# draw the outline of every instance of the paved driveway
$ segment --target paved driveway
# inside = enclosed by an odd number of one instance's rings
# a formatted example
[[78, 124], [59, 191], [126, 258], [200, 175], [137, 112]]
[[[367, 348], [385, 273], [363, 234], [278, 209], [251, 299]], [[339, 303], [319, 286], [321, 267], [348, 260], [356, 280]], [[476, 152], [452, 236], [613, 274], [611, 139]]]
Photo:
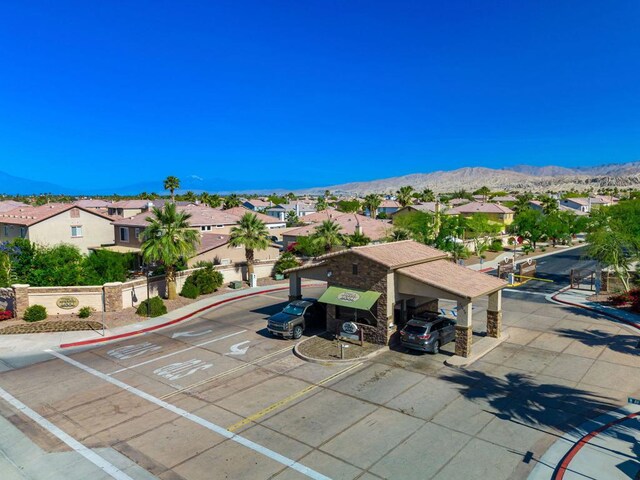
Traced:
[[[543, 296], [515, 293], [504, 296], [504, 322], [510, 329], [510, 339], [469, 369], [452, 369], [442, 364], [453, 347], [449, 345], [441, 355], [415, 354], [392, 350], [362, 364], [334, 366], [306, 363], [291, 354], [292, 341], [270, 338], [265, 332], [265, 316], [281, 308], [286, 294], [276, 293], [232, 303], [175, 328], [78, 353], [56, 357], [48, 362], [0, 374], [0, 386], [6, 394], [0, 402], [0, 468], [5, 478], [66, 479], [190, 479], [395, 478], [490, 479], [525, 478], [549, 446], [568, 429], [625, 402], [627, 394], [640, 390], [640, 361], [634, 350], [638, 336], [592, 314], [547, 303]], [[479, 303], [474, 311], [476, 335], [484, 330], [484, 306]], [[66, 444], [51, 434], [57, 428], [68, 436]], [[311, 290], [305, 294], [317, 296], [322, 290]]]

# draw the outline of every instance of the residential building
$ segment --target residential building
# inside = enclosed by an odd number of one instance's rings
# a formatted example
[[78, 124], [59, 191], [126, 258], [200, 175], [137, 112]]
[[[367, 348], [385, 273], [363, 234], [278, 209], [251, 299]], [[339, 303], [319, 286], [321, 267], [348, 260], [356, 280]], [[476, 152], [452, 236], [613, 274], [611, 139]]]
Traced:
[[110, 202], [105, 200], [97, 199], [82, 199], [74, 202], [74, 205], [87, 209], [99, 212], [108, 215]]
[[[260, 213], [253, 212], [243, 207], [237, 207], [226, 210], [216, 209], [202, 205], [191, 205], [184, 207], [177, 206], [178, 211], [182, 211], [191, 215], [189, 222], [191, 227], [203, 233], [212, 233], [228, 235], [233, 227], [237, 225], [243, 215], [247, 213], [253, 213], [264, 222], [269, 230], [273, 230], [274, 235], [279, 234], [279, 229], [286, 228], [286, 223]], [[144, 212], [133, 217], [117, 219], [113, 222], [116, 246], [138, 249], [141, 243], [140, 236], [148, 224], [149, 212]]]
[[[558, 205], [558, 211], [567, 211], [580, 216], [587, 215], [589, 214], [586, 211], [575, 209], [569, 207], [561, 204]], [[528, 206], [534, 210], [543, 211], [544, 209], [541, 201], [531, 200]]]
[[315, 204], [307, 202], [298, 201], [290, 203], [275, 205], [265, 209], [265, 214], [278, 219], [285, 222], [289, 212], [294, 212], [297, 217], [301, 218], [316, 212]]
[[292, 243], [298, 242], [301, 237], [307, 237], [313, 234], [318, 226], [324, 221], [332, 221], [338, 224], [341, 228], [340, 232], [344, 235], [352, 235], [357, 232], [362, 234], [371, 239], [373, 243], [383, 241], [388, 235], [392, 227], [390, 221], [384, 220], [374, 220], [369, 217], [352, 213], [343, 213], [329, 210], [325, 210], [304, 218], [306, 225], [289, 230], [283, 233], [283, 245], [285, 249]]
[[454, 207], [446, 211], [446, 215], [461, 215], [465, 217], [469, 217], [474, 214], [480, 213], [486, 215], [488, 219], [506, 226], [510, 225], [514, 219], [514, 211], [509, 208], [498, 203], [471, 202], [466, 204]]
[[586, 213], [590, 213], [593, 207], [608, 206], [614, 205], [618, 203], [619, 199], [615, 197], [609, 196], [596, 195], [596, 196], [585, 197], [565, 198], [560, 200], [560, 205], [576, 211], [580, 211]]
[[47, 204], [41, 206], [33, 207], [29, 206], [16, 208], [0, 213], [0, 241], [10, 241], [16, 238], [25, 238], [34, 243], [46, 246], [53, 246], [58, 244], [65, 243], [77, 246], [84, 253], [88, 253], [90, 248], [113, 243], [114, 239], [114, 232], [111, 223], [113, 219], [99, 212], [72, 204]]
[[16, 208], [25, 207], [29, 207], [29, 205], [22, 202], [15, 201], [11, 200], [7, 200], [5, 201], [1, 201], [0, 204], [0, 213], [5, 212], [16, 209]]
[[[226, 235], [215, 233], [203, 233], [200, 237], [200, 242], [197, 248], [196, 255], [188, 260], [189, 268], [201, 261], [205, 261], [212, 262], [216, 264], [227, 265], [246, 262], [246, 250], [243, 246], [239, 247], [234, 247], [230, 245], [230, 235]], [[271, 244], [264, 250], [254, 250], [254, 257], [256, 261], [274, 260], [280, 257], [279, 245]]]
[[438, 211], [444, 212], [447, 206], [438, 202], [424, 202], [422, 203], [409, 205], [402, 208], [390, 215], [392, 219], [404, 214], [414, 212], [423, 212], [431, 214], [434, 214]]
[[147, 200], [123, 200], [109, 203], [107, 214], [114, 217], [131, 218], [143, 212], [148, 212], [154, 204]]
[[246, 208], [253, 211], [258, 212], [263, 212], [267, 209], [273, 206], [273, 205], [270, 201], [266, 201], [261, 199], [249, 199], [244, 201], [242, 205]]

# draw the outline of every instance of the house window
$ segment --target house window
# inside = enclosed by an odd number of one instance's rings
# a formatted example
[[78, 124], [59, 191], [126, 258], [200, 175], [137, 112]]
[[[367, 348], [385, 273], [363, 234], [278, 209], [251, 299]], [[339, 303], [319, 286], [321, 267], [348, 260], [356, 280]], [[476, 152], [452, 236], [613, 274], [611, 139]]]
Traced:
[[25, 238], [26, 236], [26, 228], [24, 227], [20, 227], [20, 238]]
[[71, 229], [71, 237], [74, 238], [82, 237], [82, 226], [72, 226]]
[[215, 228], [224, 228], [224, 225], [216, 225]]
[[4, 228], [4, 236], [9, 236], [9, 226], [5, 225]]
[[352, 264], [352, 273], [353, 275], [357, 275], [358, 273], [358, 265], [356, 264]]
[[123, 242], [129, 242], [129, 229], [125, 227], [120, 227], [120, 241]]
[[211, 230], [211, 226], [210, 225], [208, 226], [201, 226], [201, 231], [209, 231]]
[[135, 238], [138, 239], [140, 238], [140, 228], [135, 228], [134, 232], [135, 234]]

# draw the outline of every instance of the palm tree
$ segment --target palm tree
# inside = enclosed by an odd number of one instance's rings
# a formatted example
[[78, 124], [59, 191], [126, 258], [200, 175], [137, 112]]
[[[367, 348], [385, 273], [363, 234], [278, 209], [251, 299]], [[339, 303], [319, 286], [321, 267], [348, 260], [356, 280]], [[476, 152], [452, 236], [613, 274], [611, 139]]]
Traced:
[[392, 242], [407, 240], [411, 239], [411, 233], [407, 230], [403, 228], [394, 228], [387, 237], [387, 241]]
[[483, 198], [483, 202], [486, 202], [489, 195], [490, 195], [491, 191], [487, 186], [483, 186], [474, 192], [475, 195], [481, 195]]
[[162, 209], [153, 207], [153, 217], [147, 217], [148, 226], [144, 230], [140, 239], [142, 241], [141, 252], [146, 263], [161, 262], [165, 265], [168, 296], [170, 300], [176, 298], [176, 290], [175, 275], [176, 265], [182, 258], [186, 258], [194, 254], [199, 240], [198, 232], [190, 227], [188, 219], [192, 216], [185, 212], [178, 212], [175, 203], [167, 202]]
[[370, 217], [374, 219], [377, 217], [377, 211], [381, 203], [381, 197], [377, 194], [370, 194], [364, 197], [363, 205], [369, 212]]
[[241, 204], [240, 198], [236, 194], [232, 194], [227, 196], [224, 200], [223, 207], [226, 210], [232, 208], [239, 207]]
[[409, 186], [402, 186], [396, 193], [396, 197], [401, 206], [404, 207], [413, 203], [412, 200], [413, 187]]
[[419, 195], [420, 200], [423, 202], [435, 202], [436, 198], [434, 193], [431, 189], [425, 188]]
[[168, 176], [164, 181], [164, 189], [170, 191], [171, 197], [172, 202], [175, 202], [175, 196], [174, 194], [175, 190], [180, 188], [180, 181], [177, 177], [173, 176]]
[[316, 210], [318, 211], [322, 211], [327, 209], [328, 207], [328, 203], [326, 197], [320, 197], [317, 199], [316, 206]]
[[218, 208], [222, 205], [223, 201], [222, 197], [220, 195], [216, 194], [211, 194], [213, 195], [208, 195], [207, 199], [206, 204], [207, 205], [212, 208]]
[[187, 191], [184, 195], [183, 197], [185, 201], [187, 201], [191, 203], [193, 203], [195, 202], [197, 198], [194, 192], [192, 191]]
[[343, 228], [338, 224], [331, 220], [326, 220], [316, 227], [313, 236], [314, 241], [323, 246], [326, 252], [330, 252], [333, 247], [344, 243], [344, 236], [339, 231]]
[[549, 215], [553, 212], [558, 211], [559, 209], [558, 201], [554, 198], [550, 196], [546, 195], [540, 198], [542, 208], [545, 215]]
[[268, 230], [264, 222], [258, 218], [257, 214], [251, 213], [246, 213], [240, 220], [237, 226], [232, 227], [230, 234], [230, 245], [234, 247], [239, 247], [244, 246], [246, 254], [247, 269], [249, 275], [254, 273], [254, 264], [255, 258], [254, 254], [255, 250], [262, 250], [267, 249], [270, 243]]

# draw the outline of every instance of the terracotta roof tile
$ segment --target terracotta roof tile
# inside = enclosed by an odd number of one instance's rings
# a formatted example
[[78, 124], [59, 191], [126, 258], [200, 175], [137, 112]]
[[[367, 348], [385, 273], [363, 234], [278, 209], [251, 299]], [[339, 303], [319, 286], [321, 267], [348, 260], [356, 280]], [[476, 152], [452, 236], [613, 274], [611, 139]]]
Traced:
[[[351, 235], [355, 233], [359, 224], [363, 234], [372, 240], [377, 241], [386, 237], [391, 226], [388, 221], [376, 220], [357, 214], [350, 214], [340, 213], [336, 216], [325, 215], [324, 218], [320, 216], [315, 217], [316, 221], [314, 223], [293, 229], [285, 233], [286, 236], [301, 237], [308, 236], [314, 233], [319, 224], [323, 221], [331, 220], [341, 226], [340, 234]], [[306, 222], [308, 215], [301, 219]], [[330, 212], [335, 215], [338, 212]], [[311, 216], [315, 216], [319, 214], [312, 214]]]
[[466, 268], [448, 260], [443, 259], [400, 268], [398, 273], [461, 297], [472, 299], [488, 294], [501, 289], [508, 285], [505, 281], [489, 275]]
[[511, 209], [498, 203], [471, 202], [467, 204], [458, 206], [447, 211], [448, 214], [462, 214], [485, 213], [490, 214], [488, 213], [506, 214], [515, 213]]

